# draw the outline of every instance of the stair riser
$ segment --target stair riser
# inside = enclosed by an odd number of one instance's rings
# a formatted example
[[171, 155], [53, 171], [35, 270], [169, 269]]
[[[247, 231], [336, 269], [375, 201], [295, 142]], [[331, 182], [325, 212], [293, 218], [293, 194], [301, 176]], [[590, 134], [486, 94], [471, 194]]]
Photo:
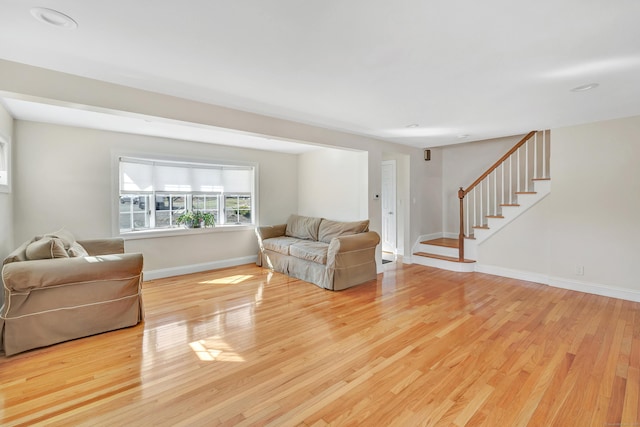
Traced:
[[436, 268], [452, 271], [461, 272], [471, 272], [475, 271], [475, 267], [476, 263], [462, 263], [454, 262], [419, 256], [413, 256], [412, 261], [413, 263]]
[[418, 246], [418, 250], [413, 252], [424, 252], [443, 256], [458, 257], [458, 248], [451, 248], [440, 246], [420, 243]]

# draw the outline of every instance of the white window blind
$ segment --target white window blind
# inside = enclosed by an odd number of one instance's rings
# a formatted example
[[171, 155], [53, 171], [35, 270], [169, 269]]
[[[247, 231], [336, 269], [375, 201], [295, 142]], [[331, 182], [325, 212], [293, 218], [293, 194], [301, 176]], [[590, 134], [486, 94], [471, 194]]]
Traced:
[[120, 162], [120, 193], [125, 194], [152, 192], [197, 193], [252, 193], [254, 182], [254, 168], [250, 166], [225, 165], [167, 162], [121, 157]]

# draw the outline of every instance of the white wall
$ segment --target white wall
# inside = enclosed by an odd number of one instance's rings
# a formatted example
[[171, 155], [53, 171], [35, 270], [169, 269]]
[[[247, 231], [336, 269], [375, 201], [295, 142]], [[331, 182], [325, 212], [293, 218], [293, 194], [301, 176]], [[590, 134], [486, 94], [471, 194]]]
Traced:
[[442, 195], [444, 203], [443, 221], [442, 228], [445, 233], [457, 236], [459, 232], [459, 201], [457, 193], [460, 187], [466, 188], [470, 185], [520, 140], [523, 136], [508, 137], [476, 142], [460, 144], [444, 147], [442, 151], [443, 162]]
[[[623, 289], [640, 301], [640, 282], [637, 278], [637, 267], [640, 257], [640, 167], [640, 116], [551, 130], [551, 194], [545, 199], [480, 246], [478, 260], [480, 264], [533, 273], [543, 282], [547, 281], [558, 286], [605, 291], [609, 288]], [[576, 266], [584, 266], [584, 275], [576, 275]]]
[[298, 214], [342, 221], [355, 221], [369, 218], [368, 205], [368, 157], [367, 152], [355, 151], [327, 148], [317, 150], [299, 155], [298, 194]]
[[[112, 236], [112, 205], [117, 198], [113, 183], [112, 159], [115, 154], [124, 152], [153, 155], [169, 155], [183, 158], [255, 162], [259, 164], [259, 222], [263, 224], [282, 223], [297, 207], [297, 156], [207, 144], [23, 121], [15, 121], [14, 206], [15, 241], [21, 242], [35, 235], [66, 227], [80, 239]], [[255, 256], [258, 250], [254, 230], [228, 231], [221, 227], [210, 233], [131, 240], [126, 241], [127, 252], [143, 252], [145, 259], [145, 271], [180, 267], [188, 265]]]
[[[14, 248], [13, 223], [13, 197], [12, 193], [0, 192], [0, 259], [4, 259]], [[13, 136], [13, 119], [0, 103], [0, 132], [5, 138], [11, 141]], [[9, 177], [10, 182], [13, 177]]]

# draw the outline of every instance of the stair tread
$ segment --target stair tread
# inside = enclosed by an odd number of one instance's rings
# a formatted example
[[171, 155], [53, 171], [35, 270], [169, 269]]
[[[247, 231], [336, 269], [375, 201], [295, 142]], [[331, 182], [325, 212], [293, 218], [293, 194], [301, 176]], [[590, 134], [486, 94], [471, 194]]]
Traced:
[[425, 241], [423, 241], [419, 242], [422, 244], [452, 248], [456, 248], [456, 250], [459, 246], [458, 243], [458, 239], [448, 238], [438, 238]]
[[532, 178], [533, 181], [549, 181], [552, 179], [550, 178]]
[[456, 257], [452, 257], [434, 254], [432, 254], [424, 252], [417, 252], [413, 255], [419, 256], [436, 259], [448, 261], [453, 262], [474, 263], [476, 262], [475, 260], [463, 259], [465, 260], [461, 261]]
[[518, 207], [521, 205], [517, 204], [502, 204], [499, 206], [506, 207]]
[[520, 195], [527, 194], [537, 194], [537, 192], [533, 191], [522, 191], [518, 192], [516, 192], [514, 193]]
[[478, 229], [488, 229], [486, 230], [490, 229], [487, 225], [484, 225], [480, 226], [474, 226], [471, 228]]
[[504, 216], [500, 215], [487, 215], [486, 218], [491, 218], [504, 219]]

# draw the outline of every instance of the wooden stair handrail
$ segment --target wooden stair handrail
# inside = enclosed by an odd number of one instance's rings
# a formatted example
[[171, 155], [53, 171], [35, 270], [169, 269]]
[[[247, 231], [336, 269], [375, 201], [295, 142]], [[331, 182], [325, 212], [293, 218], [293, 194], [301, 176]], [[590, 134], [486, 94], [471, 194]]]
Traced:
[[531, 131], [526, 135], [504, 155], [487, 170], [466, 189], [462, 187], [458, 190], [459, 205], [459, 227], [460, 227], [458, 239], [459, 251], [459, 263], [464, 261], [464, 197], [479, 184], [521, 147], [532, 137], [538, 132], [536, 131]]
[[492, 172], [496, 169], [507, 159], [514, 153], [532, 137], [538, 132], [536, 131], [531, 131], [525, 136], [513, 147], [492, 166], [486, 171], [472, 184], [468, 188], [464, 190], [464, 196], [468, 193], [474, 188]]

